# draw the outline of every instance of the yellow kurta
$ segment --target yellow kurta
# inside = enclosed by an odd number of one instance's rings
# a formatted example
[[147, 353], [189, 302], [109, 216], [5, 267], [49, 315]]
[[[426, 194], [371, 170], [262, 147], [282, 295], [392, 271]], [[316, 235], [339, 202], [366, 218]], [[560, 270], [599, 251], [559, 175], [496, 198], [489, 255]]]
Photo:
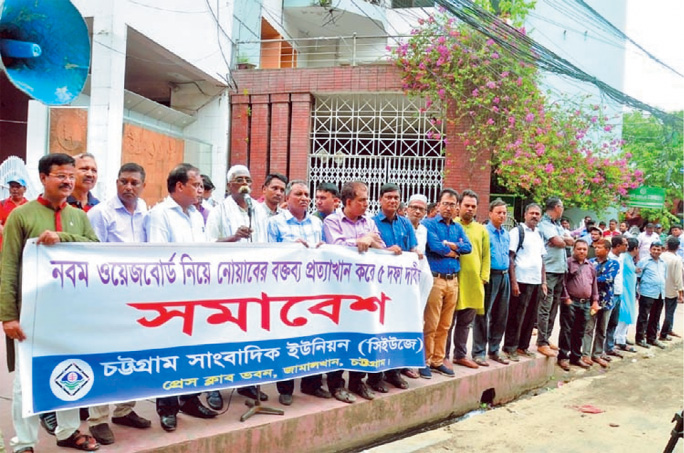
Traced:
[[459, 291], [459, 297], [457, 306], [457, 310], [469, 308], [476, 309], [477, 314], [484, 315], [484, 286], [483, 282], [488, 282], [490, 277], [490, 264], [491, 260], [490, 251], [490, 244], [488, 232], [484, 226], [474, 221], [466, 225], [459, 219], [456, 220], [461, 224], [464, 229], [466, 234], [472, 245], [472, 253], [460, 256]]

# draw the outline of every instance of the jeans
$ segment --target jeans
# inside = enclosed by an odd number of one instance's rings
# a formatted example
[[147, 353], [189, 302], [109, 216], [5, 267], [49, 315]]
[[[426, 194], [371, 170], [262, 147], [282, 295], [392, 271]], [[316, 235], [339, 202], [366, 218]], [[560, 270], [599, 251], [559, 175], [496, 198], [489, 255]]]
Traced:
[[569, 359], [574, 362], [579, 361], [581, 357], [581, 351], [583, 338], [590, 313], [591, 301], [581, 303], [574, 299], [571, 304], [562, 303], [560, 311], [560, 323], [561, 327], [559, 341], [559, 360]]
[[639, 299], [639, 310], [636, 327], [636, 335], [635, 339], [637, 343], [644, 340], [651, 343], [654, 342], [657, 338], [659, 318], [663, 308], [663, 298], [653, 298], [641, 295]]
[[605, 351], [609, 352], [614, 350], [616, 341], [615, 340], [615, 334], [619, 319], [620, 303], [620, 296], [615, 294], [614, 299], [614, 304], [609, 321], [607, 326], [605, 340]]
[[662, 329], [660, 333], [660, 337], [663, 338], [667, 336], [672, 330], [674, 322], [674, 317], [677, 306], [677, 297], [673, 298], [665, 298], [665, 317]]
[[473, 328], [472, 358], [484, 357], [486, 351], [490, 356], [499, 354], [500, 344], [505, 331], [508, 314], [510, 295], [510, 281], [508, 273], [501, 274], [494, 271], [491, 274], [490, 280], [485, 287], [485, 311], [484, 315], [476, 315]]
[[582, 355], [594, 358], [600, 358], [604, 352], [603, 348], [605, 340], [606, 329], [613, 310], [600, 309], [594, 316], [590, 316], [587, 322], [582, 343]]
[[461, 359], [466, 357], [467, 353], [467, 340], [470, 329], [476, 316], [476, 310], [471, 308], [457, 310], [454, 312], [452, 324], [447, 333], [445, 357], [450, 357], [450, 349], [451, 339], [453, 339], [454, 353], [454, 359]]
[[561, 297], [564, 274], [558, 273], [546, 273], [546, 277], [548, 292], [546, 296], [541, 295], [537, 315], [537, 327], [538, 331], [537, 342], [537, 346], [548, 346], [550, 337], [551, 337], [560, 302]]
[[541, 285], [519, 283], [520, 296], [511, 296], [503, 350], [508, 353], [514, 352], [518, 349], [525, 350], [529, 348], [532, 333], [536, 319], [539, 296], [541, 293]]

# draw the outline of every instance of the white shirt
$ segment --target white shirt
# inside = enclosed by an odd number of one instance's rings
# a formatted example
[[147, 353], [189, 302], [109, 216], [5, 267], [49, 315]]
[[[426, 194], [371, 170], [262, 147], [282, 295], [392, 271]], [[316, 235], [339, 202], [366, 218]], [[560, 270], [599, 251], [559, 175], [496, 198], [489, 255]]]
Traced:
[[135, 210], [132, 215], [123, 204], [118, 196], [116, 196], [104, 203], [100, 203], [89, 210], [87, 214], [89, 220], [96, 234], [101, 242], [147, 242], [147, 236], [145, 230], [145, 223], [148, 213], [147, 206], [144, 200], [139, 198], [137, 201]]
[[264, 215], [268, 218], [275, 216], [279, 214], [283, 211], [281, 207], [279, 206], [276, 207], [276, 211], [274, 212], [269, 208], [265, 201], [261, 203], [257, 203], [253, 205], [256, 211], [257, 210], [262, 210]]
[[542, 270], [543, 258], [547, 252], [541, 234], [537, 229], [532, 230], [523, 223], [522, 225], [525, 235], [522, 249], [516, 251], [520, 239], [517, 227], [509, 230], [510, 242], [509, 250], [516, 253], [515, 262], [515, 274], [517, 283], [534, 284], [541, 284], [542, 280]]
[[[242, 209], [234, 200], [230, 195], [212, 210], [209, 215], [206, 226], [206, 236], [209, 241], [214, 241], [234, 235], [240, 226], [250, 226], [250, 219], [247, 211]], [[251, 238], [252, 242], [267, 243], [267, 232], [268, 218], [263, 210], [258, 207], [259, 203], [252, 198], [252, 204], [253, 208], [251, 222], [251, 226], [253, 233]], [[251, 242], [243, 238], [238, 242]]]
[[158, 204], [149, 212], [146, 227], [147, 238], [149, 242], [160, 243], [181, 243], [206, 242], [204, 230], [204, 221], [202, 216], [192, 205], [187, 208], [187, 215], [183, 212], [182, 207], [175, 202], [169, 195], [165, 200]]
[[419, 253], [424, 255], [426, 250], [427, 236], [428, 232], [425, 226], [420, 223], [417, 228], [414, 228], [417, 241], [417, 246], [416, 251]]
[[608, 255], [608, 258], [615, 260], [619, 263], [619, 267], [618, 272], [614, 279], [614, 287], [613, 294], [618, 295], [622, 294], [623, 290], [623, 279], [624, 253], [620, 254], [619, 256], [614, 254], [611, 250]]
[[639, 244], [639, 254], [638, 256], [639, 260], [650, 256], [650, 245], [655, 241], [660, 239], [660, 237], [657, 233], [653, 232], [650, 236], [643, 230], [637, 237]]

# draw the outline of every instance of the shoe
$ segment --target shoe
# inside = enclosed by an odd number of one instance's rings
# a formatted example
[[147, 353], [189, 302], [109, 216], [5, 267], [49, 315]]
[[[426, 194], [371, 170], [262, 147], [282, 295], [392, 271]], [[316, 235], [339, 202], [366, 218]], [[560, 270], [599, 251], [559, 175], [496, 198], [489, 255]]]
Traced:
[[559, 351], [559, 347], [556, 345], [552, 343], [549, 343], [549, 347], [553, 350], [555, 351]]
[[350, 391], [358, 395], [367, 400], [372, 400], [375, 398], [375, 394], [364, 382], [360, 382], [360, 383], [354, 386], [350, 386]]
[[670, 330], [669, 335], [676, 338], [682, 338], [682, 336], [677, 333], [673, 331], [671, 331]]
[[553, 358], [557, 357], [557, 352], [551, 349], [551, 347], [547, 345], [544, 345], [537, 347], [537, 352], [547, 357]]
[[641, 340], [637, 342], [636, 341], [636, 345], [646, 349], [649, 349], [650, 347], [646, 340]]
[[510, 362], [506, 358], [499, 354], [491, 354], [490, 356], [489, 354], [489, 359], [501, 364], [506, 365], [508, 365]]
[[[248, 398], [256, 400], [257, 398], [257, 391], [256, 386], [250, 386], [246, 387], [238, 388], [237, 393]], [[263, 392], [259, 392], [259, 399], [262, 401], [268, 401], [268, 395]]]
[[325, 399], [329, 399], [333, 397], [333, 395], [328, 391], [320, 387], [319, 387], [312, 391], [306, 391], [302, 388], [302, 393], [320, 398]]
[[603, 354], [600, 358], [608, 362], [611, 362], [612, 360], [612, 358], [606, 354]]
[[[475, 369], [479, 368], [479, 365], [475, 362], [465, 357], [462, 358], [453, 360], [453, 363], [473, 369]], [[454, 375], [453, 371], [452, 370], [452, 375]]]
[[90, 432], [97, 442], [98, 442], [102, 445], [109, 445], [114, 443], [115, 441], [114, 435], [109, 426], [108, 423], [103, 423], [88, 427]]
[[599, 357], [597, 357], [592, 359], [593, 362], [599, 364], [601, 367], [606, 368], [609, 366], [609, 363], [603, 359]]
[[672, 338], [669, 336], [662, 336], [658, 338], [660, 339], [658, 340], [663, 341], [672, 341]]
[[506, 355], [507, 355], [509, 360], [515, 362], [519, 362], [520, 359], [517, 352], [515, 351], [511, 352], [507, 352]]
[[199, 399], [200, 398], [196, 396], [188, 400], [180, 402], [180, 411], [186, 414], [190, 415], [194, 417], [206, 419], [215, 417], [219, 414], [203, 405]]
[[69, 438], [61, 440], [57, 440], [57, 446], [63, 447], [72, 448], [83, 451], [94, 451], [100, 449], [100, 444], [91, 436], [83, 434], [78, 430], [75, 430]]
[[34, 449], [31, 447], [24, 447], [24, 448], [17, 450], [13, 453], [34, 453]]
[[49, 435], [55, 435], [55, 431], [57, 427], [57, 423], [56, 416], [55, 412], [50, 412], [39, 415], [41, 426], [46, 430]]
[[389, 388], [381, 381], [376, 381], [378, 382], [371, 382], [366, 384], [373, 390], [379, 393], [387, 393], [389, 392]]
[[335, 389], [333, 393], [334, 398], [338, 400], [339, 401], [347, 403], [353, 403], [356, 401], [356, 397], [347, 391], [344, 387], [340, 387], [340, 388]]
[[214, 410], [218, 411], [222, 410], [223, 406], [223, 399], [221, 393], [218, 391], [211, 391], [207, 393], [206, 401], [209, 407]]
[[409, 387], [408, 382], [402, 378], [400, 373], [396, 370], [392, 370], [385, 373], [385, 381], [389, 383], [395, 387], [401, 389], [408, 389]]
[[618, 352], [617, 351], [613, 349], [613, 350], [608, 351], [605, 353], [609, 356], [617, 357], [619, 358], [623, 358], [623, 355]]
[[293, 400], [293, 396], [288, 394], [280, 394], [279, 397], [279, 403], [285, 406], [289, 406], [292, 404]]
[[145, 429], [151, 427], [151, 421], [140, 416], [133, 411], [130, 411], [127, 415], [120, 417], [112, 417], [112, 423], [120, 425], [127, 426], [139, 429]]
[[[449, 377], [454, 377], [455, 375], [454, 371], [450, 369], [443, 364], [436, 367], [434, 366], [429, 367], [436, 372], [446, 376]], [[468, 359], [458, 359], [461, 360], [467, 360], [470, 362], [472, 362]]]
[[489, 364], [484, 357], [477, 356], [479, 357], [473, 357], [473, 362], [479, 366], [488, 367], [489, 365]]
[[569, 362], [572, 365], [578, 366], [581, 368], [586, 369], [588, 369], [592, 366], [583, 361], [584, 360], [573, 360]]
[[557, 361], [557, 363], [559, 367], [565, 371], [570, 371], [569, 360], [567, 359], [562, 359]]
[[626, 344], [632, 346], [636, 345], [634, 344], [636, 343], [628, 339], [626, 339]]
[[621, 350], [627, 352], [636, 353], [637, 351], [635, 348], [626, 344], [617, 344], [616, 346]]
[[582, 362], [588, 366], [589, 367], [591, 367], [592, 366], [594, 362], [592, 360], [589, 356], [582, 356], [580, 360]]
[[657, 340], [652, 341], [654, 342], [648, 342], [648, 344], [659, 348], [662, 349], [666, 349], [666, 347], [664, 344]]
[[175, 414], [169, 415], [160, 415], [160, 423], [162, 428], [167, 432], [171, 432], [176, 430], [177, 424], [177, 418]]
[[517, 354], [525, 356], [529, 358], [536, 358], [536, 354], [533, 352], [527, 349], [517, 349]]
[[432, 377], [432, 373], [429, 367], [425, 366], [427, 367], [421, 368], [419, 370], [419, 374], [421, 378], [427, 379], [431, 379]]

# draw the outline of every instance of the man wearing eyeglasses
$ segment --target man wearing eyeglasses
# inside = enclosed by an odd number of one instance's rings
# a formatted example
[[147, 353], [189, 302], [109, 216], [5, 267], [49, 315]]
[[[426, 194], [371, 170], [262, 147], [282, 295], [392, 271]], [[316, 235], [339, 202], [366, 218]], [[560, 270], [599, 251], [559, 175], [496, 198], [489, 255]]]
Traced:
[[423, 221], [428, 233], [427, 240], [426, 254], [434, 280], [433, 286], [428, 299], [424, 314], [424, 337], [426, 360], [426, 367], [419, 369], [419, 375], [427, 380], [432, 377], [431, 369], [444, 375], [451, 377], [455, 376], [454, 371], [444, 365], [446, 341], [457, 303], [459, 291], [458, 274], [460, 270], [459, 256], [472, 252], [472, 246], [463, 228], [455, 219], [457, 215], [458, 201], [458, 194], [454, 189], [446, 188], [441, 191], [439, 198], [439, 213], [434, 217]]
[[72, 194], [67, 198], [67, 202], [71, 205], [87, 212], [93, 207], [101, 202], [91, 193], [97, 182], [98, 174], [97, 164], [93, 155], [89, 153], [82, 153], [74, 157], [76, 170], [76, 180]]
[[267, 228], [268, 220], [263, 209], [257, 209], [257, 201], [250, 196], [252, 180], [249, 169], [243, 165], [234, 165], [229, 170], [227, 176], [229, 195], [217, 207], [213, 209], [208, 218], [206, 228], [208, 240], [222, 242], [256, 242], [263, 243], [267, 242]]
[[[29, 238], [37, 238], [37, 243], [44, 247], [63, 242], [97, 242], [98, 240], [84, 212], [67, 205], [66, 200], [73, 190], [75, 178], [74, 159], [66, 154], [56, 153], [43, 156], [38, 163], [40, 180], [44, 188], [43, 192], [37, 199], [15, 209], [7, 221], [4, 232], [0, 297], [0, 316], [7, 339], [20, 342], [26, 340], [26, 336], [20, 324], [21, 303], [22, 257], [24, 246]], [[17, 367], [13, 389], [12, 414], [16, 436], [10, 441], [14, 451], [33, 451], [38, 437], [38, 416], [21, 417], [22, 397], [21, 379]], [[97, 450], [100, 446], [92, 437], [82, 434], [78, 429], [80, 424], [78, 408], [56, 412], [54, 434], [57, 440], [57, 445], [88, 451]], [[10, 341], [7, 345], [9, 372], [14, 371], [15, 355], [14, 342]]]
[[[144, 224], [147, 214], [147, 205], [140, 197], [145, 187], [145, 169], [136, 163], [126, 163], [120, 168], [116, 182], [117, 196], [90, 209], [87, 215], [96, 234], [101, 242], [117, 242], [140, 243], [147, 242]], [[115, 438], [108, 424], [109, 414], [109, 405], [89, 407], [88, 425], [91, 433], [102, 445], [114, 444]], [[135, 401], [116, 404], [111, 421], [116, 424], [142, 429], [149, 428], [151, 424], [150, 420], [140, 417], [133, 409]]]

